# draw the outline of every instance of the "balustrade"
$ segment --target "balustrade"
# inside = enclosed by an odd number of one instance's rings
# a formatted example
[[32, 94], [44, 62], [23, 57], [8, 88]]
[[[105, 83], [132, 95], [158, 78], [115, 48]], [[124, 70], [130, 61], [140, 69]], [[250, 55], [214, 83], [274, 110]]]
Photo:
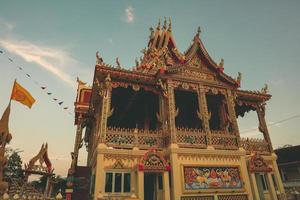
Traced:
[[251, 138], [241, 138], [240, 144], [246, 151], [249, 154], [256, 151], [265, 154], [270, 154], [271, 151], [270, 150], [269, 144], [263, 139]]
[[211, 141], [211, 145], [215, 147], [217, 149], [235, 150], [238, 149], [237, 137], [235, 135], [231, 135], [224, 131], [223, 132], [219, 131], [216, 133], [217, 132], [212, 132], [210, 140]]
[[122, 148], [132, 148], [135, 146], [139, 147], [141, 149], [147, 149], [151, 147], [159, 148], [163, 148], [165, 145], [167, 138], [162, 130], [156, 130], [154, 131], [150, 130], [132, 129], [118, 128], [114, 128], [108, 127], [110, 128], [107, 128], [106, 140], [106, 144], [111, 147]]
[[179, 147], [196, 148], [206, 148], [207, 144], [207, 137], [205, 133], [202, 130], [198, 129], [183, 128], [179, 128], [177, 127], [176, 135], [177, 139], [177, 143]]

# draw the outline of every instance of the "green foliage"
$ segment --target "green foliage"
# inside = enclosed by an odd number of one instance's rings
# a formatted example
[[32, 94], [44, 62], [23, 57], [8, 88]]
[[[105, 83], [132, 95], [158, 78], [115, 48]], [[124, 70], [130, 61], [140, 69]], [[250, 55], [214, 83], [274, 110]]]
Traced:
[[24, 174], [22, 170], [22, 160], [19, 154], [21, 152], [17, 150], [13, 150], [9, 149], [7, 153], [8, 153], [8, 161], [6, 166], [4, 169], [4, 179], [8, 181], [9, 183], [11, 178], [16, 179], [24, 179]]

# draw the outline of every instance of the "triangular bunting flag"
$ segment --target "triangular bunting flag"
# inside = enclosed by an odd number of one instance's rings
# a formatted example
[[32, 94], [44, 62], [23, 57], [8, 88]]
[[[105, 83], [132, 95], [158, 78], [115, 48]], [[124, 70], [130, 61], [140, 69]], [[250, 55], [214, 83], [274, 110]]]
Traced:
[[60, 105], [64, 104], [63, 103], [63, 100], [62, 102], [57, 103]]
[[40, 88], [43, 89], [43, 90], [47, 88], [43, 86]]

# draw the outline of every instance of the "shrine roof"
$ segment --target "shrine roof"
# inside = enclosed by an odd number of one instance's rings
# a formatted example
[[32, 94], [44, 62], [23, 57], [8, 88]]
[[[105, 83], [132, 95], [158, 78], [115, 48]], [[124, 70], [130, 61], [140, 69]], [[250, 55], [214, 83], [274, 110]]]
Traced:
[[262, 91], [258, 91], [242, 90], [238, 90], [236, 91], [237, 97], [239, 100], [252, 101], [260, 102], [267, 101], [273, 96], [267, 93], [268, 91], [264, 88], [263, 87]]

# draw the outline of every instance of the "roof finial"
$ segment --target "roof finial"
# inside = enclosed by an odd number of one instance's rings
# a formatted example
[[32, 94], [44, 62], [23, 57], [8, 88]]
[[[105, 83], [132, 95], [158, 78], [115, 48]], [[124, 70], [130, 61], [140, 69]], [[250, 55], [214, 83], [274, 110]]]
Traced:
[[269, 84], [265, 84], [263, 88], [261, 89], [261, 93], [266, 94], [269, 92], [268, 85]]
[[197, 36], [200, 36], [201, 30], [200, 26], [198, 26], [197, 32]]
[[149, 37], [151, 40], [154, 36], [154, 30], [152, 26], [148, 29], [150, 30], [150, 35]]
[[171, 31], [172, 29], [171, 18], [169, 16], [169, 26], [168, 30]]
[[165, 16], [164, 18], [164, 22], [163, 29], [166, 30], [167, 28], [167, 20]]
[[119, 57], [116, 57], [116, 60], [117, 68], [121, 69], [119, 68], [121, 68], [119, 60]]
[[157, 24], [157, 29], [160, 30], [161, 20], [159, 17], [158, 26]]

